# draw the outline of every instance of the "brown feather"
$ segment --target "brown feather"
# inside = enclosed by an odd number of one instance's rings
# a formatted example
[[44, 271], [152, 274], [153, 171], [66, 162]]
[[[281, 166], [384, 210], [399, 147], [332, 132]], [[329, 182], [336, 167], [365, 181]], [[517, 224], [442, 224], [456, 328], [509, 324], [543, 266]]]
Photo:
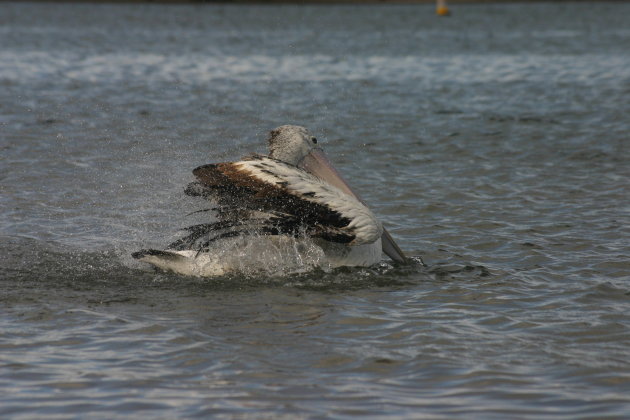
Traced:
[[[189, 195], [200, 196], [217, 200], [220, 208], [230, 209], [226, 212], [218, 212], [219, 220], [241, 220], [240, 226], [250, 223], [252, 232], [271, 235], [286, 234], [297, 236], [304, 233], [316, 237], [339, 243], [348, 243], [355, 239], [355, 234], [347, 227], [351, 220], [325, 205], [305, 199], [295, 192], [288, 189], [286, 182], [269, 183], [258, 179], [254, 174], [231, 162], [203, 165], [192, 171], [198, 180], [197, 184], [193, 183], [186, 190]], [[177, 241], [179, 245], [188, 244], [191, 248], [194, 242], [200, 238], [199, 231]], [[247, 217], [246, 210], [267, 213], [270, 217], [264, 221]], [[219, 224], [206, 225], [208, 235], [225, 225]], [[271, 167], [260, 161], [259, 169], [263, 171]], [[247, 160], [261, 160], [260, 156], [247, 157]], [[218, 235], [224, 237], [225, 233]]]

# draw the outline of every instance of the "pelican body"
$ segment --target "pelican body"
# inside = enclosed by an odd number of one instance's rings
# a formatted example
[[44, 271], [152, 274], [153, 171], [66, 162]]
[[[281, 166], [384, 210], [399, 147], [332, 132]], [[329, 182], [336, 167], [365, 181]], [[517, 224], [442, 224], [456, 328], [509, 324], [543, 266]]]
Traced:
[[[318, 254], [319, 261], [324, 260], [329, 267], [350, 266], [370, 266], [380, 261], [384, 251], [393, 261], [406, 262], [406, 257], [373, 213], [335, 169], [317, 143], [317, 139], [303, 126], [285, 125], [270, 131], [268, 155], [252, 155], [239, 161], [204, 165], [192, 170], [196, 180], [184, 190], [188, 195], [206, 198], [214, 202], [217, 221], [191, 226], [185, 229], [189, 234], [169, 245], [166, 250], [144, 250], [134, 253], [133, 257], [162, 269], [195, 276], [217, 276], [242, 269], [242, 261], [253, 254], [263, 254], [270, 248], [279, 250], [293, 247], [301, 262], [303, 252], [307, 255]], [[237, 255], [243, 248], [250, 250], [248, 255]], [[222, 249], [231, 248], [239, 252], [223, 253]]]

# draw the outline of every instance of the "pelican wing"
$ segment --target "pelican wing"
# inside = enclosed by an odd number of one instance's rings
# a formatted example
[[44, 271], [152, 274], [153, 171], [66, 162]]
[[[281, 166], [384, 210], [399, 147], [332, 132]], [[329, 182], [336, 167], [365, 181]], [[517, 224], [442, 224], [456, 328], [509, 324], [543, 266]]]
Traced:
[[380, 238], [383, 231], [381, 224], [367, 207], [355, 198], [301, 169], [287, 163], [267, 157], [258, 155], [236, 162], [203, 165], [192, 171], [198, 181], [188, 186], [186, 191], [189, 195], [202, 196], [216, 201], [218, 222], [192, 226], [188, 228], [190, 235], [170, 245], [174, 249], [188, 249], [204, 237], [206, 242], [226, 237], [253, 233], [271, 235], [287, 234], [296, 236], [304, 234], [333, 242], [344, 243], [351, 246], [371, 243]]

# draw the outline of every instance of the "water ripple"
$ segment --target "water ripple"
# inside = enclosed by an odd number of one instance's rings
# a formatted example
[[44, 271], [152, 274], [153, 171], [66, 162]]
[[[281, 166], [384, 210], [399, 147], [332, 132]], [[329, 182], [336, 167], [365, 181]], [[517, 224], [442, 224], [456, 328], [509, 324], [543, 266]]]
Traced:
[[[0, 17], [0, 208], [0, 416], [12, 418], [195, 418], [311, 418], [369, 416], [384, 418], [527, 418], [536, 419], [625, 418], [630, 409], [629, 233], [630, 153], [627, 146], [630, 84], [626, 3], [459, 4], [450, 19], [435, 19], [433, 5], [364, 6], [147, 5], [77, 4], [2, 3]], [[282, 123], [304, 123], [316, 134], [335, 163], [366, 200], [415, 263], [403, 266], [384, 261], [375, 267], [266, 274], [258, 271], [212, 279], [189, 278], [152, 270], [130, 258], [132, 251], [169, 244], [192, 219], [184, 216], [204, 204], [182, 195], [194, 167], [263, 150], [266, 131]]]

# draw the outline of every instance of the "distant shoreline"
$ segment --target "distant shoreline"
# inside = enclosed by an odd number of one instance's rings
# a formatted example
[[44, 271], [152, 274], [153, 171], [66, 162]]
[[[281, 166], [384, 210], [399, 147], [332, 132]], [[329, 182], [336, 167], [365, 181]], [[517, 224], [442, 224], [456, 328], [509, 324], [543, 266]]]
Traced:
[[[437, 0], [30, 0], [22, 1], [18, 0], [12, 2], [23, 3], [112, 3], [121, 4], [130, 3], [137, 4], [141, 3], [152, 4], [259, 4], [293, 4], [297, 5], [302, 4], [309, 4], [313, 5], [318, 4], [435, 4]], [[630, 2], [630, 0], [447, 0], [447, 4], [484, 4], [491, 3], [495, 4], [534, 3], [621, 3]], [[0, 3], [13, 1], [0, 0]]]

